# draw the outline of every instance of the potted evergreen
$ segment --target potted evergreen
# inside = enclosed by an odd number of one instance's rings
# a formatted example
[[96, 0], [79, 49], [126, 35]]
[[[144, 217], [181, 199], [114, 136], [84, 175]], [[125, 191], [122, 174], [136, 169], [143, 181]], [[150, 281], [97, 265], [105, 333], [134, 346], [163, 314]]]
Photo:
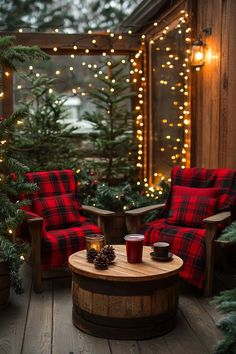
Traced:
[[[18, 226], [24, 219], [24, 214], [22, 207], [28, 203], [27, 199], [20, 201], [16, 198], [21, 194], [26, 194], [35, 190], [36, 186], [28, 183], [24, 183], [24, 174], [28, 171], [27, 167], [15, 159], [9, 152], [9, 142], [8, 140], [11, 129], [25, 118], [27, 114], [26, 109], [19, 109], [10, 116], [0, 120], [0, 308], [4, 307], [8, 301], [10, 284], [17, 294], [23, 292], [22, 283], [19, 272], [20, 266], [24, 258], [24, 253], [26, 249], [24, 244], [18, 243], [15, 237], [15, 232]], [[14, 37], [6, 36], [0, 38], [0, 64], [11, 69], [16, 70], [15, 64], [20, 61], [21, 62], [38, 58], [46, 59], [48, 57], [39, 48], [35, 47], [14, 46]], [[3, 69], [1, 75], [4, 75]]]
[[[119, 244], [123, 242], [124, 236], [127, 232], [125, 211], [154, 204], [163, 203], [167, 198], [170, 186], [164, 181], [161, 182], [157, 189], [151, 189], [151, 190], [142, 183], [123, 182], [116, 186], [111, 186], [106, 182], [99, 180], [99, 174], [92, 170], [86, 170], [85, 166], [84, 166], [77, 170], [79, 193], [82, 204], [94, 206], [104, 209], [110, 210], [115, 212], [115, 214], [106, 219], [104, 227], [108, 241]], [[150, 221], [155, 214], [156, 217], [157, 211], [149, 213], [149, 218], [144, 221]]]

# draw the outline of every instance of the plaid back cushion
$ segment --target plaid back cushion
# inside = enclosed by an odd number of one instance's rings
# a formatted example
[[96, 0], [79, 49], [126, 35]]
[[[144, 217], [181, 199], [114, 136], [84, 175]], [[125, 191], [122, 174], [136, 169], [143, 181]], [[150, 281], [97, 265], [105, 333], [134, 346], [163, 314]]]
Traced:
[[166, 205], [165, 212], [167, 216], [171, 206], [171, 200], [172, 190], [175, 185], [198, 188], [217, 188], [219, 191], [217, 203], [217, 211], [222, 211], [229, 210], [233, 207], [236, 207], [236, 169], [219, 168], [217, 169], [195, 168], [182, 168], [177, 166], [172, 169], [171, 184], [172, 188]]
[[216, 198], [212, 198], [203, 196], [195, 197], [197, 196], [179, 196], [177, 195], [172, 197], [171, 208], [169, 214], [169, 218], [166, 220], [168, 224], [178, 225], [188, 227], [198, 228], [203, 227], [203, 219], [209, 217], [215, 213], [216, 203]]
[[182, 196], [186, 196], [191, 197], [193, 196], [198, 197], [202, 196], [206, 197], [217, 198], [219, 194], [219, 189], [217, 188], [196, 188], [174, 185], [172, 190], [173, 196], [179, 195]]
[[84, 221], [84, 217], [79, 214], [80, 208], [75, 198], [74, 194], [64, 194], [60, 195], [35, 199], [33, 202], [33, 207], [35, 212], [39, 215], [43, 217], [44, 219], [45, 226], [47, 230], [58, 229], [62, 229], [73, 226], [80, 226], [83, 221]]
[[32, 198], [37, 198], [46, 197], [54, 195], [65, 194], [72, 193], [76, 191], [76, 182], [74, 174], [72, 170], [55, 170], [51, 171], [33, 172], [26, 174], [26, 178], [29, 182], [38, 184], [39, 189], [32, 194]]

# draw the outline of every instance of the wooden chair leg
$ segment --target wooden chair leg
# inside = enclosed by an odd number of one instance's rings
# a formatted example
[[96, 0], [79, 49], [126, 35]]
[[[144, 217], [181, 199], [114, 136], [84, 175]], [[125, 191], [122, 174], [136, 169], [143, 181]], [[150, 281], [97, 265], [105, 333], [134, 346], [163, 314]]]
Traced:
[[32, 248], [31, 253], [32, 251], [32, 257], [33, 277], [33, 286], [35, 293], [39, 293], [43, 291], [42, 277], [41, 262], [41, 222], [37, 223], [33, 224], [29, 223], [29, 229], [31, 237], [31, 241]]
[[206, 248], [206, 262], [205, 279], [204, 292], [204, 296], [208, 297], [212, 296], [213, 290], [213, 281], [214, 261], [215, 257], [214, 242], [214, 238], [216, 230], [216, 229], [215, 225], [208, 224], [207, 227]]

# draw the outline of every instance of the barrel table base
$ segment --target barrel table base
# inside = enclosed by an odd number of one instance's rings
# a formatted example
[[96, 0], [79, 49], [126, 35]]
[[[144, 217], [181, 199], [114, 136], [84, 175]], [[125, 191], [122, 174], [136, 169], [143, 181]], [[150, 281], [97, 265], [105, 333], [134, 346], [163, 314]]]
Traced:
[[81, 276], [74, 273], [73, 276], [72, 293], [73, 299], [73, 313], [72, 311], [73, 324], [84, 332], [100, 337], [114, 339], [142, 339], [149, 338], [161, 335], [173, 329], [176, 324], [176, 318], [178, 306], [178, 276], [175, 275], [167, 278], [142, 282], [115, 282]]

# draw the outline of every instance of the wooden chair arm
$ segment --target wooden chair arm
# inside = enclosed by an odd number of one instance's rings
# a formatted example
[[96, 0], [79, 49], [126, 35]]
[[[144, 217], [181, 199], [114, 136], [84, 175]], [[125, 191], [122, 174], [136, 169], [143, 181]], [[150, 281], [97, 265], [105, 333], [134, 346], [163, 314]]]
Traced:
[[96, 222], [97, 224], [101, 229], [106, 238], [107, 239], [108, 239], [108, 235], [106, 235], [106, 221], [107, 219], [109, 223], [109, 216], [111, 216], [115, 214], [115, 212], [110, 211], [91, 206], [83, 205], [82, 206], [82, 210], [84, 210], [96, 216]]
[[164, 204], [154, 204], [156, 205], [152, 205], [140, 208], [130, 210], [125, 212], [126, 216], [126, 223], [127, 229], [129, 233], [135, 233], [139, 232], [141, 225], [141, 216], [142, 216], [151, 211], [160, 209], [164, 207], [166, 205]]
[[212, 294], [213, 275], [214, 259], [214, 254], [215, 252], [214, 247], [214, 243], [217, 236], [217, 228], [218, 224], [231, 219], [231, 212], [221, 212], [223, 213], [216, 214], [205, 219], [203, 221], [205, 225], [206, 229], [206, 236], [205, 240], [206, 252], [206, 262], [205, 277], [206, 279], [204, 288], [204, 292], [205, 296], [211, 296]]
[[29, 223], [41, 222], [43, 221], [43, 217], [40, 216], [34, 213], [29, 212], [25, 211], [23, 212], [25, 212], [26, 222]]
[[216, 214], [207, 218], [202, 221], [207, 224], [207, 223], [212, 224], [217, 224], [225, 221], [230, 220], [231, 216], [231, 213], [229, 212], [223, 212]]
[[164, 207], [165, 206], [164, 202], [163, 204], [159, 204], [151, 205], [148, 206], [135, 209], [131, 209], [131, 210], [125, 212], [126, 215], [137, 216], [143, 215], [151, 211], [160, 209]]
[[83, 205], [82, 204], [82, 209], [88, 212], [97, 216], [104, 216], [102, 217], [110, 216], [115, 214], [116, 213], [108, 210], [98, 208], [93, 206]]

